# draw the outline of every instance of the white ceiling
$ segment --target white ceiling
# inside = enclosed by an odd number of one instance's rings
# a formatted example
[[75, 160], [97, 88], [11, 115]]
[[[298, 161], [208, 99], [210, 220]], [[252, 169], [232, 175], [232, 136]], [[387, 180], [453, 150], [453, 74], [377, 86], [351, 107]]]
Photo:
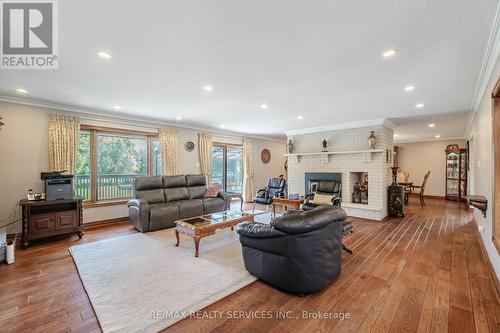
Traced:
[[[0, 72], [0, 94], [5, 95], [18, 95], [14, 89], [21, 87], [29, 91], [27, 98], [36, 99], [113, 112], [113, 105], [121, 105], [121, 113], [176, 123], [175, 117], [183, 117], [179, 124], [216, 129], [223, 123], [228, 131], [283, 137], [284, 131], [378, 118], [397, 118], [402, 127], [395, 130], [402, 136], [406, 118], [411, 123], [415, 117], [431, 121], [435, 115], [453, 113], [465, 123], [465, 111], [469, 109], [497, 7], [497, 0], [377, 1], [300, 1], [293, 0], [238, 1], [199, 1], [59, 0], [59, 69], [28, 71], [5, 70]], [[407, 133], [408, 137], [422, 139], [434, 137], [434, 131], [426, 132], [424, 127], [420, 133]], [[399, 51], [393, 59], [382, 59], [382, 51], [395, 47]], [[100, 51], [105, 51], [113, 55], [109, 61], [95, 56]], [[409, 84], [416, 86], [414, 92], [404, 92], [403, 87]], [[214, 87], [212, 93], [202, 90], [207, 83]], [[415, 109], [415, 103], [425, 103], [424, 109]], [[269, 104], [267, 111], [258, 107], [263, 103]], [[449, 132], [442, 130], [440, 134], [444, 138]]]
[[[390, 120], [396, 125], [394, 132], [395, 136], [393, 141], [398, 142], [412, 142], [426, 140], [441, 140], [445, 138], [455, 139], [460, 138], [465, 138], [464, 134], [466, 130], [466, 124], [467, 112], [454, 112], [456, 113], [441, 114], [437, 114], [429, 116], [416, 116], [401, 118], [394, 118]], [[433, 127], [429, 127], [430, 123], [434, 125]], [[435, 137], [439, 135], [439, 139]]]

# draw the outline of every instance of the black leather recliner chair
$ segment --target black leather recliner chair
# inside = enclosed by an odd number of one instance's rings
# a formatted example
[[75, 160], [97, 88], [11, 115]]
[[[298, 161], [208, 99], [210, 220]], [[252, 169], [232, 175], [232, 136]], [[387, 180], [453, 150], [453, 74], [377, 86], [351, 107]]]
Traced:
[[237, 226], [237, 231], [240, 236], [245, 266], [250, 273], [263, 281], [287, 292], [301, 295], [321, 291], [341, 274], [342, 232], [342, 222], [347, 217], [344, 210], [335, 206], [322, 206], [310, 211], [288, 211], [268, 224], [249, 222], [242, 223]]
[[284, 196], [284, 192], [286, 183], [284, 178], [280, 177], [276, 178], [271, 178], [268, 182], [267, 188], [258, 190], [254, 199], [253, 210], [254, 212], [256, 203], [262, 204], [267, 206], [273, 203], [273, 197]]
[[[328, 194], [329, 195], [334, 195], [334, 197], [331, 204], [337, 206], [341, 206], [342, 185], [340, 181], [320, 181], [316, 188], [316, 193]], [[314, 199], [314, 193], [310, 193], [306, 196], [306, 200], [302, 206], [303, 211], [311, 210], [319, 206], [311, 201]]]

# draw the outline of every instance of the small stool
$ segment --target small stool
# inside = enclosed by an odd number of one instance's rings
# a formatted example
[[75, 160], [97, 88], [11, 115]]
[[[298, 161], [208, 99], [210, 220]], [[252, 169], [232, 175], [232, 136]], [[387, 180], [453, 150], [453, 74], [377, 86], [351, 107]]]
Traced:
[[[342, 236], [346, 236], [353, 233], [354, 229], [354, 227], [351, 221], [347, 220], [344, 220], [342, 226]], [[353, 254], [352, 250], [344, 246], [346, 245], [342, 244], [342, 249], [351, 254]]]

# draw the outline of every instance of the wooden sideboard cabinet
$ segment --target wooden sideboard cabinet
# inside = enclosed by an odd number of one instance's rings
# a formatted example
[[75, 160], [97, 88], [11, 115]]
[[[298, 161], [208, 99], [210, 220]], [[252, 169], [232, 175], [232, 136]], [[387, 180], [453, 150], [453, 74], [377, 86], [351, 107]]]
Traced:
[[73, 198], [75, 199], [30, 201], [23, 199], [19, 203], [22, 209], [22, 245], [26, 248], [29, 244], [31, 240], [72, 233], [76, 233], [80, 239], [84, 236], [83, 215], [83, 198]]

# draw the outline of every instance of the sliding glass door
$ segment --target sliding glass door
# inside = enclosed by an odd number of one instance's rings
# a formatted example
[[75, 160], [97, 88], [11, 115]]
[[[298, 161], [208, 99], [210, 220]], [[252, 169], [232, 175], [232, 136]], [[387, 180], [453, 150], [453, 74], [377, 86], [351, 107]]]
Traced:
[[220, 145], [214, 145], [212, 149], [212, 184], [220, 184], [221, 188], [226, 192], [233, 193], [242, 193], [243, 175], [243, 151], [241, 147]]

